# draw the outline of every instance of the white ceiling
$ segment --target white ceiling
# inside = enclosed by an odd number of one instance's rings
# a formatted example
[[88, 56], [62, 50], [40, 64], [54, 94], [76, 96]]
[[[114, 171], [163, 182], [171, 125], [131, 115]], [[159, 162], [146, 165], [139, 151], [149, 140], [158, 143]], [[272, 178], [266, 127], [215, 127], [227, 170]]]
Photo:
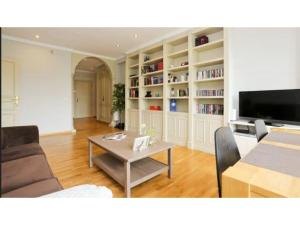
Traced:
[[[117, 59], [123, 57], [127, 52], [148, 44], [173, 35], [187, 29], [188, 28], [180, 28], [154, 27], [150, 28], [116, 27], [112, 28], [106, 27], [108, 28], [2, 28], [2, 34], [15, 37], [43, 43], [67, 48], [75, 50], [109, 57]], [[35, 35], [39, 35], [39, 39], [35, 39]], [[115, 46], [119, 43], [120, 47]], [[137, 34], [137, 38], [135, 38], [135, 34]]]

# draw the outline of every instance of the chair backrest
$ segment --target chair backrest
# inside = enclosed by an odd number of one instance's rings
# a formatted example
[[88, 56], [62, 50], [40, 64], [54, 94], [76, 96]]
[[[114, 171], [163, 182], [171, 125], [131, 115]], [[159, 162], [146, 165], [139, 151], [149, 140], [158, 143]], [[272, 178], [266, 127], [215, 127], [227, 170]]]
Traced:
[[260, 142], [268, 133], [264, 120], [258, 119], [259, 120], [255, 120], [255, 125], [256, 133], [257, 141]]
[[236, 162], [240, 160], [240, 154], [232, 132], [230, 128], [228, 127], [221, 127], [215, 131], [215, 149], [216, 165], [217, 175], [218, 185], [219, 197], [222, 197], [222, 174], [228, 167], [233, 166]]

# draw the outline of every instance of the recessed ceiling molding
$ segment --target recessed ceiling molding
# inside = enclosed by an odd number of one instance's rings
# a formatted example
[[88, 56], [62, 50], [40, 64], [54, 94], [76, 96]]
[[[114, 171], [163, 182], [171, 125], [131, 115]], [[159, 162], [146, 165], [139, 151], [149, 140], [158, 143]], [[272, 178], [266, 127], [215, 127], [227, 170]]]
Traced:
[[174, 32], [170, 33], [169, 33], [158, 38], [152, 40], [148, 42], [133, 48], [127, 51], [126, 50], [126, 54], [129, 54], [146, 47], [157, 43], [164, 40], [180, 34], [182, 34], [194, 28], [192, 27], [188, 28], [182, 28]]
[[126, 61], [126, 56], [122, 56], [116, 59], [117, 64], [118, 63], [122, 63]]
[[78, 50], [64, 47], [60, 46], [43, 43], [26, 39], [16, 37], [7, 35], [2, 35], [1, 38], [9, 40], [11, 40], [27, 44], [35, 45], [38, 46], [43, 47], [60, 50], [84, 55], [89, 56], [91, 56], [99, 58], [111, 60], [115, 61], [117, 59], [115, 58], [106, 56], [92, 53]]

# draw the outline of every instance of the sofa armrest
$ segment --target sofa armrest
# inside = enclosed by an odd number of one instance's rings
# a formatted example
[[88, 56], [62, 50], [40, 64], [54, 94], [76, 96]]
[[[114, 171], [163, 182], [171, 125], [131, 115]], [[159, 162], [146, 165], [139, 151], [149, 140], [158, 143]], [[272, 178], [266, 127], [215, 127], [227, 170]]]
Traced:
[[1, 128], [1, 149], [5, 149], [4, 148], [16, 146], [24, 144], [35, 143], [39, 143], [39, 131], [37, 126], [17, 126], [13, 127], [7, 127]]

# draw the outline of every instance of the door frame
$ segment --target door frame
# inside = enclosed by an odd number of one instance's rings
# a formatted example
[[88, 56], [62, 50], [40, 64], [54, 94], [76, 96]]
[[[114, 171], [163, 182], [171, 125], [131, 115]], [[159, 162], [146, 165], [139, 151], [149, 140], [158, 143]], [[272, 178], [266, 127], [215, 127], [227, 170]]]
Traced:
[[[108, 64], [105, 60], [100, 57], [92, 56], [80, 55], [72, 62], [71, 79], [72, 88], [71, 92], [72, 98], [72, 102], [71, 119], [73, 126], [73, 131], [76, 132], [76, 130], [74, 124], [74, 120], [75, 101], [74, 82], [74, 78], [76, 71], [77, 67], [80, 63], [82, 61], [85, 59], [90, 58], [95, 58], [102, 62], [106, 69], [110, 78], [111, 82], [111, 96], [112, 96], [114, 84], [114, 76], [115, 72], [113, 66], [108, 65]], [[96, 104], [96, 118], [98, 113], [98, 108]], [[96, 93], [99, 93], [98, 92], [97, 88], [97, 83], [96, 85]], [[96, 94], [96, 100], [98, 95]], [[112, 115], [110, 113], [111, 117], [112, 119]]]

